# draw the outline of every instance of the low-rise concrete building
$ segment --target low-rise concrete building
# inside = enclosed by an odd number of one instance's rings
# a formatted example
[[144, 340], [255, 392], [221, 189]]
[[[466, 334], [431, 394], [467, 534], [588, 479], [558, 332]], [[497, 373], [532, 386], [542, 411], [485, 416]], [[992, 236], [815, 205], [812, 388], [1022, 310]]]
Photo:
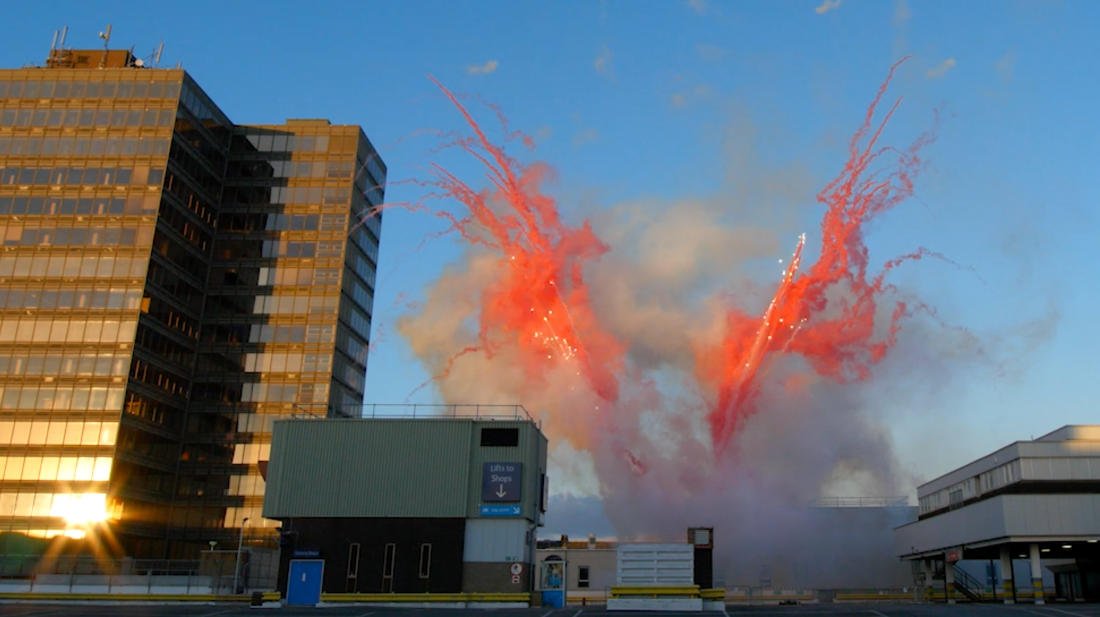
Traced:
[[361, 419], [287, 420], [275, 422], [263, 514], [283, 522], [279, 589], [290, 596], [286, 580], [296, 561], [315, 569], [302, 574], [322, 579], [320, 591], [330, 593], [529, 592], [535, 555], [535, 532], [545, 512], [547, 440], [521, 407], [509, 407], [506, 415], [486, 417], [484, 406], [478, 418]]
[[[895, 553], [903, 560], [920, 561], [930, 588], [934, 572], [942, 571], [946, 598], [954, 602], [959, 562], [978, 560], [997, 563], [994, 570], [1003, 583], [1002, 597], [1006, 603], [1024, 598], [1016, 588], [1030, 588], [1026, 600], [1042, 603], [1049, 594], [1068, 601], [1100, 599], [1100, 426], [1065, 426], [1033, 441], [1019, 441], [918, 487], [920, 515], [917, 521], [895, 529]], [[1015, 583], [1013, 560], [1027, 559], [1030, 579], [1022, 585]], [[1055, 589], [1044, 589], [1044, 569], [1051, 571]], [[970, 597], [975, 592], [960, 585], [959, 591]]]
[[[536, 552], [536, 563], [541, 564], [552, 558], [561, 559], [566, 565], [565, 587], [570, 601], [604, 601], [609, 593], [610, 589], [616, 582], [616, 565], [618, 542], [598, 540], [592, 534], [585, 540], [570, 540], [568, 536], [563, 535], [560, 540], [539, 540]], [[536, 579], [536, 589], [541, 589], [541, 581]]]

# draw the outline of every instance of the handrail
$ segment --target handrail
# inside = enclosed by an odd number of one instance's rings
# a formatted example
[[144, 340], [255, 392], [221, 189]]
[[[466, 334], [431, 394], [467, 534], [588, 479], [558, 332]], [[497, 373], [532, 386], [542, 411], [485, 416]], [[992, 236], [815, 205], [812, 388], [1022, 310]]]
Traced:
[[886, 496], [884, 497], [823, 497], [812, 500], [809, 505], [810, 507], [827, 508], [872, 507], [909, 507], [908, 496]]
[[956, 564], [953, 569], [955, 584], [955, 588], [961, 592], [973, 601], [980, 601], [984, 593], [985, 585]]
[[685, 586], [686, 585], [672, 585], [668, 586], [656, 585], [632, 586], [620, 586], [611, 586], [611, 595], [613, 598], [630, 597], [651, 597], [668, 596], [698, 598], [700, 595], [700, 589], [698, 585]]
[[502, 420], [507, 419], [536, 422], [529, 412], [521, 404], [399, 404], [369, 404], [337, 409], [325, 405], [313, 406], [294, 405], [290, 417], [294, 419], [320, 419], [331, 418], [354, 419], [444, 419], [471, 419]]

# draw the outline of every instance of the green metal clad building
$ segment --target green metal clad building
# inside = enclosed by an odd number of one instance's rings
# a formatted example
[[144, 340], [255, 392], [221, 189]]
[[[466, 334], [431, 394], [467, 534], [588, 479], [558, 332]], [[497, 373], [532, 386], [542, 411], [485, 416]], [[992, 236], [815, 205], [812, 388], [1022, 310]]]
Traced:
[[522, 408], [509, 408], [508, 414], [495, 416], [376, 419], [310, 419], [278, 421], [274, 427], [262, 516], [283, 521], [280, 579], [283, 591], [294, 563], [323, 560], [323, 591], [336, 593], [513, 592], [530, 591], [535, 532], [545, 512], [547, 439]]

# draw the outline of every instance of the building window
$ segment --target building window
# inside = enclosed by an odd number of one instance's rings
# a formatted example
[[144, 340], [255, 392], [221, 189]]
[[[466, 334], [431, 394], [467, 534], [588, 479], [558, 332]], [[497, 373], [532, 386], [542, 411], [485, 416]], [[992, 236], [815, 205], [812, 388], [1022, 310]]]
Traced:
[[353, 543], [349, 545], [349, 551], [346, 582], [346, 593], [357, 593], [357, 577], [360, 553], [360, 543]]
[[481, 441], [480, 445], [483, 447], [518, 447], [519, 433], [518, 428], [481, 428]]
[[419, 568], [419, 577], [422, 579], [426, 579], [430, 577], [431, 549], [431, 544], [422, 544], [421, 546]]
[[349, 545], [349, 551], [347, 575], [349, 579], [357, 578], [360, 550], [360, 543], [354, 543]]
[[382, 593], [390, 593], [393, 589], [393, 582], [394, 564], [396, 548], [395, 544], [385, 544], [384, 556]]
[[580, 566], [578, 569], [578, 588], [585, 589], [590, 587], [590, 566]]
[[953, 509], [960, 506], [964, 500], [963, 492], [961, 488], [953, 488], [949, 493], [949, 506]]

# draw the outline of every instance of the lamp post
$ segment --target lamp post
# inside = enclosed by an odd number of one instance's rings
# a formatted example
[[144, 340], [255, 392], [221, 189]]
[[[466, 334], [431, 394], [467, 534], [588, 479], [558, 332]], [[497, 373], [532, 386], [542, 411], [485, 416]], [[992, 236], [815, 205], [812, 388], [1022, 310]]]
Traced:
[[239, 582], [241, 554], [243, 545], [243, 534], [249, 518], [245, 517], [242, 521], [242, 525], [239, 537], [238, 549], [237, 549], [234, 579], [233, 594], [237, 594], [238, 586]]

